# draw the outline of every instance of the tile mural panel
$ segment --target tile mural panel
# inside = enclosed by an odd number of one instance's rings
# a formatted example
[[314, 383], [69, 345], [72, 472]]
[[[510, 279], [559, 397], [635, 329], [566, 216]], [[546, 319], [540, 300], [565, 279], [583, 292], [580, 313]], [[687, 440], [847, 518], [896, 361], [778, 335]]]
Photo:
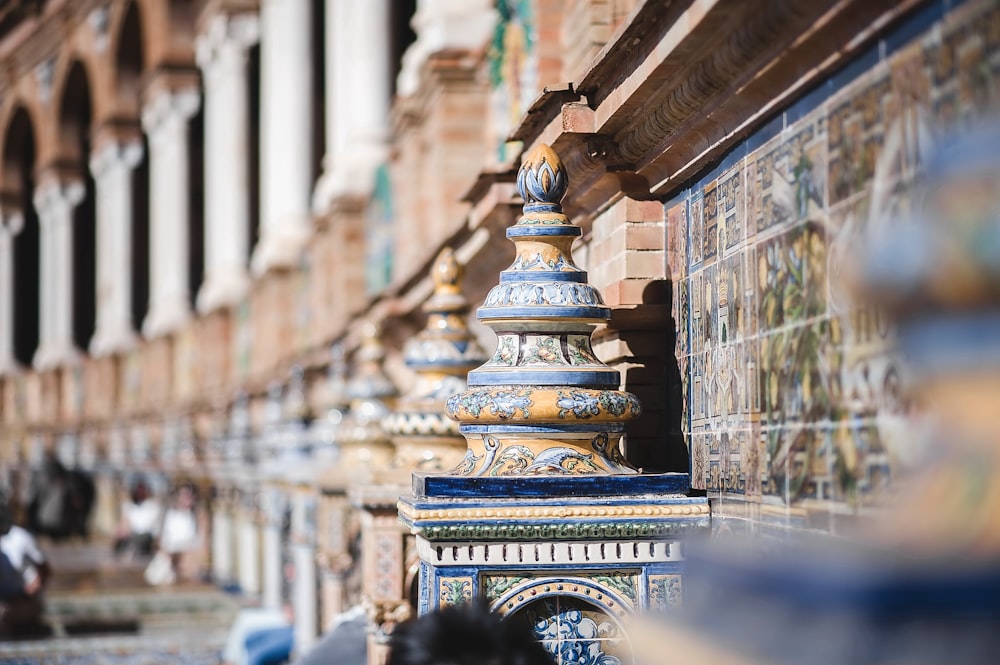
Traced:
[[970, 0], [935, 23], [927, 22], [916, 37], [890, 50], [891, 36], [873, 48], [872, 66], [849, 79], [842, 73], [826, 82], [826, 97], [812, 108], [798, 109], [777, 135], [752, 137], [702, 180], [666, 205], [667, 237], [679, 366], [685, 385], [682, 421], [691, 450], [692, 485], [714, 495], [822, 511], [847, 512], [869, 504], [908, 457], [900, 365], [892, 350], [892, 331], [878, 311], [852, 303], [846, 288], [852, 256], [866, 232], [903, 221], [911, 210], [910, 186], [936, 136], [944, 130], [996, 111], [1000, 101], [1000, 8], [995, 3]]

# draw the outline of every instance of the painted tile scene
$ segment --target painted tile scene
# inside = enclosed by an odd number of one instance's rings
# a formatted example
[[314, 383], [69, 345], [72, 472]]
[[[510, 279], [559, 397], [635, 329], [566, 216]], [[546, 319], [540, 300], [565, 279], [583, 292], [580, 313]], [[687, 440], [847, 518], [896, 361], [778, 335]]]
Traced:
[[[894, 325], [881, 310], [850, 288], [855, 255], [869, 236], [889, 233], [920, 205], [915, 181], [924, 173], [936, 140], [997, 111], [998, 43], [994, 33], [999, 14], [989, 3], [969, 3], [943, 19], [925, 21], [903, 40], [882, 41], [856, 63], [825, 82], [722, 160], [722, 165], [666, 206], [679, 365], [685, 380], [684, 428], [691, 445], [692, 486], [707, 489], [709, 496], [797, 508], [824, 515], [803, 518], [802, 525], [823, 527], [829, 513], [855, 513], [877, 504], [879, 493], [913, 461], [915, 433], [905, 418], [916, 408], [903, 391], [904, 371], [894, 340]], [[963, 70], [957, 63], [976, 64]]]

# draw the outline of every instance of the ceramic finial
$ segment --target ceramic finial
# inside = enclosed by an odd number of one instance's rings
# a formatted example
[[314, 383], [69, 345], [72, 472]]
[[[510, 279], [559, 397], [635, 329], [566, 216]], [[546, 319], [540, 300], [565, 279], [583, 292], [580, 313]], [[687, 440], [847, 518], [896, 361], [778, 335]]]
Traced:
[[561, 161], [551, 147], [543, 143], [534, 148], [522, 164], [518, 172], [517, 183], [518, 190], [525, 203], [524, 212], [541, 211], [559, 212], [562, 207], [558, 205], [568, 189], [568, 179], [566, 171]]
[[463, 268], [451, 248], [445, 248], [439, 254], [430, 273], [435, 286], [434, 291], [422, 308], [429, 315], [424, 329], [405, 343], [404, 356], [405, 363], [416, 374], [416, 382], [400, 401], [395, 413], [386, 420], [385, 427], [392, 434], [396, 447], [395, 467], [439, 471], [451, 467], [460, 460], [466, 448], [457, 424], [443, 415], [445, 402], [450, 396], [466, 389], [466, 373], [489, 358], [469, 330], [466, 319], [470, 306], [460, 291]]
[[497, 333], [498, 346], [491, 360], [468, 373], [467, 390], [448, 399], [447, 415], [457, 421], [469, 445], [465, 460], [452, 471], [457, 475], [489, 475], [629, 474], [636, 472], [622, 457], [618, 447], [625, 422], [639, 416], [640, 404], [635, 396], [618, 390], [622, 374], [599, 360], [592, 350], [591, 335], [596, 326], [610, 319], [611, 312], [583, 269], [572, 260], [572, 244], [583, 232], [564, 215], [558, 202], [567, 190], [567, 173], [551, 148], [540, 144], [526, 159], [518, 175], [518, 186], [525, 200], [524, 214], [505, 234], [516, 245], [514, 263], [500, 274], [500, 283], [491, 290], [477, 313], [480, 320]]
[[463, 274], [463, 269], [455, 257], [454, 251], [446, 246], [437, 256], [432, 273], [432, 277], [435, 288], [435, 294], [449, 294], [458, 292]]
[[381, 339], [381, 327], [377, 322], [369, 320], [362, 326], [360, 347], [356, 354], [357, 367], [347, 385], [347, 395], [352, 401], [356, 399], [365, 399], [373, 397], [388, 398], [397, 395], [395, 387], [383, 371], [382, 362], [385, 356], [385, 351]]

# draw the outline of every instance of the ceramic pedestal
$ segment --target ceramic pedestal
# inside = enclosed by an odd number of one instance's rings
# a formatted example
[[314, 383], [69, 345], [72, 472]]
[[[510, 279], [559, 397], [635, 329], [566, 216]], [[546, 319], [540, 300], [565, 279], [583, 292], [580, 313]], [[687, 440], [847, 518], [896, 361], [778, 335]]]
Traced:
[[575, 264], [570, 248], [582, 231], [563, 214], [559, 203], [568, 186], [568, 175], [556, 154], [543, 144], [528, 157], [518, 174], [518, 188], [525, 201], [524, 215], [506, 234], [516, 245], [516, 258], [487, 297], [477, 316], [498, 335], [498, 348], [491, 359], [468, 375], [469, 389], [448, 399], [446, 413], [458, 422], [469, 447], [463, 460], [445, 475], [413, 474], [413, 495], [400, 501], [400, 518], [416, 536], [420, 560], [419, 611], [424, 613], [445, 605], [485, 598], [496, 612], [526, 621], [558, 663], [614, 665], [633, 661], [621, 620], [624, 615], [677, 603], [681, 596], [682, 537], [709, 527], [708, 501], [686, 496], [690, 482], [688, 473], [641, 474], [622, 456], [619, 447], [627, 423], [642, 409], [636, 397], [619, 389], [621, 373], [598, 360], [591, 347], [590, 333], [612, 316], [597, 290], [587, 282], [587, 273]]

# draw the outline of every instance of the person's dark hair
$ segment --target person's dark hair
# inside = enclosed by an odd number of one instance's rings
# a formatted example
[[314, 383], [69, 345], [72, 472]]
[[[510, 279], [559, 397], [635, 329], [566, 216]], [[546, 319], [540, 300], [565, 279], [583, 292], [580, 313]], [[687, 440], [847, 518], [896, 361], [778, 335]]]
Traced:
[[484, 603], [469, 603], [448, 607], [401, 624], [394, 629], [389, 642], [390, 651], [386, 665], [553, 665], [553, 660], [526, 624], [519, 621], [505, 621], [498, 615], [490, 612]]
[[130, 493], [130, 498], [132, 503], [139, 504], [151, 497], [151, 493], [149, 487], [144, 480], [140, 479], [134, 483]]

